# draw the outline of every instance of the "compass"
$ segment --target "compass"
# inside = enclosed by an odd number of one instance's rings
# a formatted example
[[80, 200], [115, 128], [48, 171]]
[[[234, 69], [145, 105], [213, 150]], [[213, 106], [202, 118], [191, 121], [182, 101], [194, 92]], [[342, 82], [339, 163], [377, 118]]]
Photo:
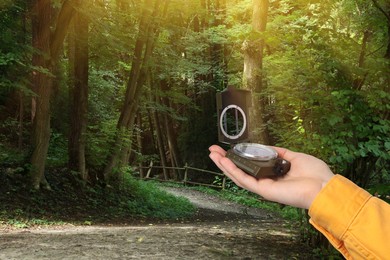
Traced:
[[246, 90], [237, 89], [233, 87], [229, 88], [217, 94], [218, 125], [219, 133], [219, 142], [226, 143], [234, 146], [227, 151], [226, 156], [239, 168], [245, 172], [257, 178], [271, 178], [280, 177], [286, 174], [289, 170], [291, 165], [288, 161], [278, 157], [278, 154], [274, 148], [260, 144], [247, 142], [249, 138], [249, 130], [248, 132], [249, 121], [247, 115], [248, 108], [250, 107], [250, 92]]
[[280, 177], [286, 174], [289, 170], [291, 165], [288, 161], [278, 157], [278, 153], [272, 148], [261, 144], [253, 143], [240, 143], [235, 145], [232, 149], [228, 150], [226, 157], [232, 160], [234, 164], [245, 172], [257, 178], [267, 178]]

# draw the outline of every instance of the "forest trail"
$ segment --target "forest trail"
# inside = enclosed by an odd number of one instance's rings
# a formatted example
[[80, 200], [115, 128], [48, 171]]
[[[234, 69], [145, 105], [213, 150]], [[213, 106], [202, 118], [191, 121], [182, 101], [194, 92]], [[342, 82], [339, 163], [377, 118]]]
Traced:
[[0, 230], [0, 259], [154, 259], [310, 259], [310, 249], [299, 242], [297, 232], [292, 229], [290, 224], [273, 213], [265, 210], [250, 208], [220, 199], [214, 196], [197, 191], [180, 188], [163, 188], [178, 196], [185, 196], [198, 207], [197, 215], [191, 220], [172, 222], [149, 223], [121, 226], [77, 226], [65, 225], [65, 226], [16, 230]]

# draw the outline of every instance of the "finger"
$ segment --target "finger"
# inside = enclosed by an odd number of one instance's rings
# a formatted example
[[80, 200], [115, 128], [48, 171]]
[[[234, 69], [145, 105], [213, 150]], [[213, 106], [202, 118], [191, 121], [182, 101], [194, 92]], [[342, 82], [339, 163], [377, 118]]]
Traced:
[[239, 186], [248, 190], [252, 192], [256, 192], [256, 188], [258, 180], [252, 176], [244, 172], [235, 165], [230, 159], [226, 158], [221, 158], [220, 163], [225, 170], [226, 170], [225, 174], [230, 178]]
[[[237, 166], [232, 163], [230, 159], [223, 157], [225, 158], [221, 158], [220, 164], [221, 164], [224, 170], [224, 174], [228, 177], [235, 183], [239, 186], [242, 187], [242, 186], [239, 179], [237, 177], [237, 172], [241, 171]], [[227, 166], [226, 164], [227, 162]], [[239, 173], [238, 174], [239, 176]]]
[[[219, 148], [214, 149], [210, 147], [210, 151], [211, 149], [212, 151], [209, 156], [211, 159], [224, 174], [234, 182], [238, 185], [240, 185], [237, 183], [239, 183], [237, 179], [231, 172], [233, 172], [237, 170], [238, 168], [232, 163], [230, 159], [226, 158], [219, 153], [221, 152]], [[226, 169], [225, 164], [227, 162], [230, 168], [228, 169]]]
[[292, 151], [285, 148], [279, 147], [277, 147], [273, 146], [272, 148], [276, 150], [278, 154], [279, 157], [287, 160], [290, 161], [294, 159], [298, 153]]
[[226, 151], [219, 146], [217, 145], [213, 145], [209, 148], [210, 152], [211, 150], [210, 157], [225, 174], [230, 178], [236, 180], [236, 177], [231, 173], [238, 172], [236, 171], [242, 172], [230, 159], [226, 158], [225, 159], [226, 153]]
[[211, 152], [215, 152], [219, 153], [223, 156], [227, 155], [226, 154], [226, 151], [224, 149], [217, 145], [213, 145], [209, 147], [209, 151]]
[[242, 187], [240, 183], [234, 175], [233, 175], [227, 170], [226, 169], [223, 164], [220, 163], [221, 159], [226, 158], [220, 155], [220, 154], [216, 152], [211, 152], [209, 156], [221, 171], [229, 178], [235, 183], [239, 186]]
[[218, 152], [214, 152], [214, 151], [209, 154], [210, 159], [216, 164], [216, 166], [222, 171], [224, 171], [223, 167], [220, 163], [220, 160], [223, 156]]

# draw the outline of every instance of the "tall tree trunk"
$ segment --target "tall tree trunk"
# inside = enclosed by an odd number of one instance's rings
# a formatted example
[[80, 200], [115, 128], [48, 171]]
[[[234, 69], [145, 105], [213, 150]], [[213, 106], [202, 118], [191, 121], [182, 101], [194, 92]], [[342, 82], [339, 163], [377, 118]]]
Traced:
[[[23, 135], [24, 129], [24, 123], [25, 117], [24, 119], [25, 113], [25, 96], [23, 91], [19, 90], [18, 92], [19, 100], [19, 109], [18, 136], [18, 147], [19, 151], [22, 151], [23, 147], [23, 143], [24, 133]], [[26, 12], [25, 12], [22, 18], [23, 32], [23, 37], [20, 39], [20, 43], [24, 45], [28, 45], [29, 43], [27, 39], [28, 38], [27, 27], [27, 16]], [[28, 9], [27, 4], [23, 7], [23, 11]]]
[[87, 180], [87, 175], [85, 155], [86, 145], [87, 118], [88, 102], [88, 69], [89, 65], [88, 50], [88, 19], [84, 14], [77, 12], [73, 23], [74, 27], [74, 37], [72, 37], [74, 47], [73, 72], [72, 70], [74, 87], [70, 87], [71, 95], [71, 110], [69, 139], [69, 168], [74, 171], [78, 172], [81, 179], [83, 180]]
[[[144, 149], [142, 139], [142, 132], [144, 131], [140, 130], [142, 131], [137, 131], [137, 144], [139, 153], [142, 155], [144, 154]], [[144, 129], [144, 124], [142, 118], [142, 114], [140, 113], [139, 112], [136, 119], [138, 129]], [[144, 167], [142, 160], [139, 160], [139, 165], [140, 177], [141, 179], [145, 177], [144, 170], [143, 165]]]
[[114, 168], [120, 167], [120, 161], [127, 152], [127, 147], [131, 147], [131, 129], [128, 129], [128, 125], [132, 122], [131, 118], [135, 118], [134, 114], [137, 109], [136, 105], [138, 97], [141, 91], [140, 90], [141, 86], [138, 82], [141, 72], [143, 57], [143, 52], [147, 39], [147, 33], [150, 25], [151, 15], [150, 5], [154, 2], [151, 0], [145, 0], [142, 13], [140, 18], [139, 31], [134, 50], [132, 64], [126, 90], [125, 99], [117, 125], [117, 129], [116, 138], [112, 153], [104, 170], [104, 175], [107, 182], [112, 182], [115, 178]]
[[[384, 57], [389, 60], [390, 60], [390, 20], [389, 18], [387, 25], [388, 37], [387, 42], [388, 40], [387, 45], [386, 52]], [[390, 12], [389, 10], [388, 15], [390, 18]]]
[[[360, 53], [358, 61], [358, 68], [364, 68], [364, 64], [366, 56], [367, 46], [367, 42], [368, 42], [370, 37], [372, 34], [369, 30], [365, 30], [363, 34], [362, 44]], [[364, 83], [366, 76], [367, 75], [357, 75], [356, 79], [354, 79], [353, 84], [354, 89], [359, 90], [360, 90]]]
[[[243, 86], [252, 92], [252, 108], [249, 116], [251, 124], [250, 131], [253, 136], [251, 137], [252, 141], [268, 144], [268, 132], [264, 121], [265, 103], [261, 95], [263, 94], [264, 87], [263, 86], [263, 76], [262, 72], [263, 66], [263, 60], [264, 40], [261, 35], [260, 38], [252, 41], [246, 40], [242, 47], [244, 54]], [[269, 4], [269, 0], [253, 0], [252, 31], [257, 33], [265, 32], [266, 28]]]
[[[31, 167], [30, 174], [33, 188], [39, 189], [41, 184], [47, 189], [51, 189], [44, 177], [45, 163], [49, 144], [50, 134], [50, 99], [52, 84], [52, 80], [49, 74], [34, 70], [32, 79], [33, 87], [33, 91], [37, 94], [34, 99], [35, 109], [33, 113], [32, 146]], [[45, 68], [49, 73], [51, 71], [50, 56], [50, 35], [51, 13], [51, 7], [50, 0], [37, 0], [34, 5], [32, 19], [32, 35], [33, 47], [37, 49], [40, 53], [35, 52], [32, 59], [33, 66]]]
[[165, 148], [163, 136], [162, 125], [159, 119], [158, 113], [159, 112], [155, 111], [153, 113], [153, 119], [155, 127], [157, 140], [157, 144], [160, 156], [160, 162], [163, 169], [164, 180], [167, 180], [168, 178], [168, 172], [166, 168], [164, 168], [168, 166], [165, 152]]
[[64, 2], [56, 23], [56, 28], [51, 38], [50, 24], [52, 24], [51, 19], [51, 0], [37, 0], [33, 2], [32, 19], [32, 43], [33, 47], [40, 51], [35, 53], [32, 58], [32, 62], [33, 66], [44, 68], [48, 72], [36, 71], [33, 72], [32, 83], [32, 89], [36, 95], [32, 102], [32, 121], [33, 125], [32, 132], [32, 139], [31, 143], [32, 149], [30, 174], [33, 188], [38, 190], [41, 186], [47, 189], [51, 189], [45, 178], [44, 173], [46, 160], [50, 138], [50, 100], [53, 84], [53, 76], [49, 73], [53, 71], [53, 64], [56, 64], [68, 27], [73, 15], [74, 9], [70, 0]]
[[[104, 170], [104, 174], [106, 181], [111, 182], [116, 180], [120, 176], [115, 176], [113, 169], [121, 167], [127, 160], [130, 153], [132, 133], [132, 128], [134, 124], [138, 107], [139, 99], [143, 85], [147, 79], [148, 61], [151, 57], [157, 32], [157, 20], [160, 10], [161, 0], [156, 0], [153, 5], [153, 0], [145, 0], [141, 17], [139, 28], [139, 33], [136, 41], [131, 69], [127, 86], [124, 103], [119, 120], [118, 119], [116, 139], [112, 154]], [[169, 1], [164, 1], [164, 12], [166, 11]]]
[[19, 112], [18, 133], [18, 150], [21, 151], [22, 151], [23, 147], [23, 143], [24, 119], [24, 94], [22, 91], [18, 91], [19, 101]]
[[[164, 113], [163, 118], [164, 122], [167, 141], [168, 145], [169, 153], [170, 154], [172, 167], [179, 167], [183, 166], [180, 155], [177, 142], [177, 134], [176, 134], [173, 126], [174, 124], [172, 118], [166, 113]], [[160, 83], [161, 87], [162, 92], [167, 92], [170, 90], [170, 86], [166, 80], [162, 80]], [[161, 101], [164, 106], [168, 108], [170, 108], [171, 107], [169, 99], [167, 97], [163, 97]], [[177, 180], [181, 178], [180, 173], [179, 171], [176, 171], [173, 177], [173, 178]]]

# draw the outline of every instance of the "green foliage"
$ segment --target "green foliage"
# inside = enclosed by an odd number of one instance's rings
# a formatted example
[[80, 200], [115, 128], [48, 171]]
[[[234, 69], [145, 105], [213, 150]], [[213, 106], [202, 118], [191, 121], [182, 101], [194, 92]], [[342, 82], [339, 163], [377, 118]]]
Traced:
[[65, 224], [64, 222], [60, 221], [55, 221], [46, 219], [36, 218], [28, 218], [29, 213], [21, 209], [17, 209], [13, 211], [15, 212], [10, 212], [4, 211], [0, 212], [0, 225], [5, 225], [14, 227], [19, 229], [28, 228], [32, 226], [42, 226], [61, 225]]
[[[112, 149], [111, 145], [113, 141], [117, 130], [116, 126], [118, 115], [118, 108], [123, 97], [117, 93], [123, 91], [122, 80], [114, 73], [109, 70], [91, 68], [89, 76], [89, 83], [90, 91], [89, 95], [87, 143], [87, 161], [90, 167], [96, 169], [100, 169], [104, 167], [106, 160]], [[104, 92], [104, 96], [100, 94]]]
[[241, 190], [232, 180], [226, 177], [216, 176], [215, 177], [213, 183], [215, 185], [222, 187], [224, 178], [225, 180], [225, 187], [224, 185], [225, 190], [227, 190], [234, 193], [235, 192], [237, 192]]
[[101, 169], [106, 164], [106, 159], [110, 153], [111, 149], [112, 149], [111, 144], [114, 139], [116, 131], [114, 119], [109, 121], [102, 122], [97, 125], [89, 125], [87, 138], [88, 148], [87, 146], [88, 151], [87, 158], [89, 166], [96, 169]]
[[194, 213], [195, 209], [193, 205], [185, 198], [177, 197], [158, 188], [158, 186], [153, 183], [149, 182], [137, 181], [133, 179], [129, 178], [126, 183], [126, 188], [131, 192], [133, 199], [126, 202], [126, 207], [136, 215], [141, 215], [139, 216], [166, 219], [174, 219], [188, 217]]
[[[384, 199], [389, 196], [390, 170], [390, 121], [389, 61], [383, 58], [388, 38], [388, 25], [384, 16], [372, 1], [356, 0], [326, 0], [322, 1], [290, 0], [271, 1], [266, 33], [254, 33], [251, 28], [252, 0], [226, 1], [226, 10], [216, 10], [216, 1], [208, 1], [208, 6], [202, 6], [202, 1], [187, 1], [175, 0], [170, 2], [166, 17], [159, 19], [155, 32], [159, 35], [153, 46], [153, 55], [148, 62], [147, 79], [143, 87], [144, 94], [138, 113], [148, 122], [151, 110], [170, 116], [178, 137], [181, 155], [186, 162], [199, 167], [214, 167], [208, 156], [207, 148], [218, 140], [215, 107], [215, 93], [228, 85], [240, 85], [242, 81], [243, 55], [241, 48], [244, 40], [264, 39], [266, 44], [263, 73], [264, 97], [268, 102], [265, 116], [273, 143], [317, 156], [331, 164], [333, 170], [346, 176]], [[48, 180], [57, 194], [30, 194], [13, 187], [9, 191], [15, 200], [31, 199], [10, 209], [1, 210], [1, 221], [22, 227], [31, 223], [46, 223], [63, 214], [78, 216], [84, 224], [93, 224], [100, 218], [120, 217], [125, 219], [129, 216], [144, 217], [175, 218], [188, 215], [192, 210], [187, 201], [179, 200], [158, 191], [155, 186], [129, 179], [123, 169], [116, 169], [123, 177], [121, 189], [86, 187], [71, 174], [58, 171], [67, 161], [68, 103], [68, 52], [66, 43], [57, 78], [58, 89], [54, 89], [52, 107], [52, 138], [47, 159], [49, 165]], [[89, 89], [87, 151], [87, 168], [94, 172], [105, 167], [107, 158], [113, 151], [111, 145], [117, 133], [116, 126], [132, 64], [139, 21], [141, 1], [127, 1], [127, 10], [119, 10], [116, 1], [90, 1], [80, 10], [90, 18], [89, 53]], [[22, 174], [28, 149], [16, 150], [18, 134], [17, 106], [6, 105], [17, 90], [28, 97], [34, 95], [30, 88], [31, 71], [36, 70], [52, 76], [52, 72], [31, 66], [32, 49], [28, 1], [7, 0], [0, 3], [0, 167], [11, 166], [12, 178], [19, 176], [16, 187], [24, 187], [26, 180]], [[268, 208], [294, 219], [306, 221], [306, 215], [295, 209], [261, 201], [227, 181], [227, 191], [221, 192], [222, 196], [246, 205]], [[133, 133], [123, 136], [128, 143], [135, 139], [135, 133], [150, 132], [153, 140], [154, 130], [150, 122], [141, 129], [132, 128]], [[29, 139], [29, 108], [26, 108], [24, 142]], [[326, 248], [320, 248], [315, 252], [320, 257], [334, 257]], [[313, 240], [313, 232], [303, 225], [302, 232], [306, 240]], [[153, 99], [167, 98], [169, 104], [162, 105]], [[168, 82], [169, 89], [160, 89], [161, 81]], [[140, 154], [135, 163], [151, 157]], [[52, 1], [54, 8], [60, 8], [62, 1]], [[65, 178], [57, 183], [51, 174]], [[382, 7], [388, 8], [385, 0], [377, 0]], [[363, 53], [363, 38], [369, 36]], [[155, 144], [151, 141], [149, 145], [155, 150]]]
[[327, 247], [321, 246], [323, 247], [318, 247], [313, 249], [313, 254], [316, 259], [320, 259], [337, 260], [342, 260], [344, 259], [337, 250], [333, 247]]
[[[345, 163], [350, 163], [359, 158], [377, 158], [378, 161], [390, 161], [390, 151], [389, 147], [390, 141], [390, 137], [388, 134], [390, 130], [390, 121], [381, 119], [377, 112], [371, 108], [362, 93], [348, 89], [332, 92], [330, 97], [334, 106], [331, 113], [329, 110], [321, 125], [324, 144], [329, 150], [334, 152], [329, 159], [332, 164], [337, 165]], [[342, 172], [347, 169], [337, 166], [338, 170]], [[338, 130], [333, 132], [326, 131], [331, 128]], [[376, 170], [374, 165], [373, 171]], [[366, 174], [370, 174], [368, 171]]]
[[[235, 183], [228, 178], [225, 183], [225, 189], [218, 193], [213, 190], [207, 189], [203, 189], [209, 193], [211, 192], [226, 199], [246, 206], [260, 208], [269, 210], [275, 212], [279, 214], [284, 218], [291, 220], [297, 221], [301, 220], [302, 217], [300, 213], [300, 209], [288, 206], [282, 206], [279, 204], [262, 200], [256, 195], [246, 190], [239, 188]], [[222, 179], [218, 175], [215, 179], [214, 184], [218, 185], [222, 185]]]
[[15, 129], [18, 129], [18, 122], [15, 120], [10, 118], [0, 123], [0, 138], [2, 141], [0, 144], [0, 166], [11, 166], [16, 167], [24, 164], [26, 159], [26, 155], [27, 151], [19, 149], [19, 148], [12, 144], [16, 141], [18, 137]]
[[383, 200], [388, 201], [386, 202], [390, 203], [390, 185], [387, 184], [390, 182], [389, 178], [390, 179], [388, 175], [387, 178], [384, 182], [385, 183], [379, 183], [372, 186], [367, 190], [372, 194], [377, 196]]
[[[389, 68], [388, 62], [378, 55], [364, 56], [364, 67], [355, 65], [362, 50], [357, 42], [361, 42], [363, 36], [362, 31], [366, 26], [360, 27], [363, 21], [374, 26], [368, 13], [378, 12], [371, 4], [365, 5], [359, 2], [358, 6], [349, 1], [332, 5], [321, 4], [294, 6], [291, 1], [282, 1], [288, 15], [275, 13], [275, 21], [270, 23], [270, 30], [276, 30], [273, 36], [284, 40], [273, 46], [274, 52], [265, 60], [268, 85], [268, 95], [272, 95], [275, 100], [268, 108], [270, 116], [269, 127], [281, 145], [318, 156], [330, 163], [336, 172], [345, 175], [363, 187], [380, 180], [387, 180], [390, 159], [389, 138], [390, 123], [388, 118], [389, 102], [388, 86], [384, 83], [388, 77]], [[382, 44], [378, 40], [382, 29], [381, 24], [376, 24], [366, 51], [374, 51]], [[359, 20], [355, 27], [349, 27], [351, 20]], [[335, 19], [340, 19], [341, 23], [333, 26]]]
[[26, 27], [24, 13], [27, 9], [25, 1], [6, 1], [0, 9], [0, 91], [0, 105], [3, 97], [2, 92], [7, 89], [19, 89], [26, 93], [31, 94], [31, 92], [28, 88], [28, 80], [25, 75], [31, 72], [32, 68], [31, 63], [29, 59], [32, 52], [31, 47], [26, 44], [29, 40]]
[[49, 167], [63, 167], [67, 164], [68, 158], [67, 144], [67, 140], [62, 134], [53, 132], [51, 135], [49, 146], [47, 159], [47, 163]]
[[9, 145], [0, 143], [0, 167], [9, 167], [9, 166], [13, 167], [17, 167], [23, 165], [25, 160], [25, 153]]
[[0, 180], [2, 184], [0, 188], [0, 225], [11, 225], [18, 228], [23, 228], [38, 225], [46, 225], [70, 223], [76, 223], [88, 225], [110, 221], [127, 223], [135, 220], [146, 219], [151, 219], [155, 220], [168, 219], [174, 220], [189, 217], [195, 212], [195, 208], [187, 199], [179, 198], [159, 189], [155, 184], [134, 179], [128, 173], [124, 174], [124, 180], [120, 189], [114, 190], [110, 187], [96, 186], [92, 187], [83, 185], [75, 180], [75, 176], [65, 170], [51, 170], [46, 176], [52, 187], [52, 191], [35, 192], [30, 190], [24, 185], [20, 185], [25, 177], [21, 172], [6, 173], [0, 166]]

